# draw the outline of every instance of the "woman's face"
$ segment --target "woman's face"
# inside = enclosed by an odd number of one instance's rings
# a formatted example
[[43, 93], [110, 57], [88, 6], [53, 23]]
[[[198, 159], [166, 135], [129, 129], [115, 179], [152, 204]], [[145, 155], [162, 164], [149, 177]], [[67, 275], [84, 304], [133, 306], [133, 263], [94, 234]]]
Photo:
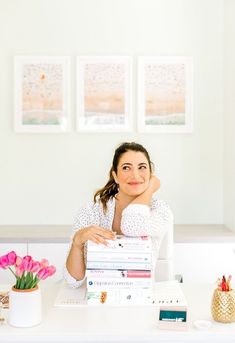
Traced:
[[113, 172], [113, 176], [116, 182], [119, 186], [119, 193], [134, 197], [139, 195], [145, 191], [148, 187], [151, 173], [148, 161], [144, 153], [130, 150], [125, 153], [121, 155], [117, 168], [117, 173]]

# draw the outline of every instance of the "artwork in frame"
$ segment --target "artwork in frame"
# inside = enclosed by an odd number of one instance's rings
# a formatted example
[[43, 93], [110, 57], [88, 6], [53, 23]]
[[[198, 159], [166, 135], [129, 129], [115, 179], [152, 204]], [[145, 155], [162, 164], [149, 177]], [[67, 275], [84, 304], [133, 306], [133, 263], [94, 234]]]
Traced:
[[139, 57], [138, 64], [138, 131], [148, 133], [154, 132], [175, 133], [190, 133], [193, 129], [193, 61], [192, 57], [186, 57], [174, 56], [164, 57]]
[[77, 58], [77, 131], [86, 132], [111, 132], [130, 131], [132, 126], [131, 109], [131, 87], [132, 65], [132, 59], [128, 56], [83, 56]]
[[15, 132], [42, 133], [61, 133], [70, 131], [70, 110], [69, 97], [70, 91], [69, 87], [70, 67], [70, 58], [66, 56], [15, 56]]

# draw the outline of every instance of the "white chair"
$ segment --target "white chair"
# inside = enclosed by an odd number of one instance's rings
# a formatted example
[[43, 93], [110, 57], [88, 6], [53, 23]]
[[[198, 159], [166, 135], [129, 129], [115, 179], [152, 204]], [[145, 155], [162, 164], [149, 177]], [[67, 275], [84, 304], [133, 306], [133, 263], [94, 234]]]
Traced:
[[168, 230], [164, 237], [163, 237], [160, 248], [158, 257], [155, 268], [155, 281], [165, 281], [172, 280], [174, 279], [173, 258], [173, 225], [172, 225], [170, 230]]

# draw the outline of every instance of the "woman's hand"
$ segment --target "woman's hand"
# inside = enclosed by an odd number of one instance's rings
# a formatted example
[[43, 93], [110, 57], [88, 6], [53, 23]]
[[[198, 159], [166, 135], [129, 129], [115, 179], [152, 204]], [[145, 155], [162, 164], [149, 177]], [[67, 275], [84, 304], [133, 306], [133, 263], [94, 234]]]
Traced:
[[151, 190], [149, 191], [153, 193], [156, 192], [160, 187], [160, 181], [155, 175], [151, 175], [149, 183], [148, 190]]
[[132, 202], [131, 200], [131, 204], [145, 204], [149, 206], [150, 206], [153, 193], [157, 191], [160, 187], [160, 181], [155, 175], [151, 175], [149, 182], [149, 184], [145, 191], [136, 197], [135, 198]]
[[86, 267], [84, 257], [84, 245], [88, 239], [95, 243], [101, 243], [107, 245], [107, 239], [115, 239], [115, 233], [109, 230], [100, 227], [95, 225], [91, 225], [91, 226], [83, 228], [77, 231], [74, 235], [71, 248], [67, 258], [66, 265], [67, 269], [71, 276], [77, 280], [81, 280], [85, 277]]
[[95, 243], [99, 244], [101, 243], [107, 245], [107, 239], [115, 239], [116, 235], [116, 233], [112, 231], [105, 229], [95, 225], [91, 225], [91, 226], [83, 228], [76, 232], [73, 238], [73, 245], [80, 249], [83, 248], [83, 247], [87, 240], [89, 240]]

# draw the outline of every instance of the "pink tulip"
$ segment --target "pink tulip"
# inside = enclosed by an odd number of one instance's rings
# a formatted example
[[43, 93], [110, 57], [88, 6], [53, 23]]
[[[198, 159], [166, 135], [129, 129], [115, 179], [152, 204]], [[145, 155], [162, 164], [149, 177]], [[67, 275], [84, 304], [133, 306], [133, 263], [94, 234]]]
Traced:
[[49, 266], [48, 260], [43, 258], [41, 262], [32, 260], [34, 259], [31, 256], [27, 255], [22, 258], [16, 254], [13, 250], [7, 254], [0, 256], [0, 268], [6, 269], [8, 268], [12, 274], [16, 277], [16, 288], [30, 289], [30, 288], [35, 286], [40, 280], [43, 280], [52, 275], [56, 272], [56, 268], [53, 266]]
[[25, 256], [22, 261], [21, 266], [25, 271], [30, 271], [32, 267], [34, 262], [31, 256]]
[[21, 260], [23, 259], [19, 256], [16, 257], [15, 265], [16, 267], [20, 266], [23, 260]]
[[7, 255], [4, 255], [0, 257], [0, 267], [4, 269], [6, 269], [9, 265], [9, 261], [7, 257]]
[[49, 261], [46, 259], [42, 259], [40, 263], [40, 268], [42, 268], [40, 269], [45, 268], [49, 266]]
[[44, 268], [40, 270], [39, 271], [37, 274], [38, 278], [42, 280], [46, 279], [47, 277], [51, 276], [56, 272], [56, 268], [54, 266], [50, 266], [45, 268]]
[[31, 261], [24, 260], [24, 258], [20, 267], [24, 270], [27, 271], [31, 271], [32, 265], [33, 267], [33, 263], [32, 259]]
[[10, 252], [6, 255], [8, 259], [9, 263], [9, 265], [14, 265], [16, 261], [17, 256], [15, 252], [13, 251]]
[[29, 261], [27, 268], [27, 271], [31, 271], [31, 270], [33, 266], [34, 261], [32, 260], [33, 261]]
[[40, 269], [37, 274], [38, 278], [43, 280], [45, 278], [43, 278], [46, 273], [46, 268], [42, 268], [44, 269]]
[[24, 271], [21, 267], [18, 266], [17, 268], [16, 266], [15, 273], [17, 277], [21, 277]]
[[24, 260], [28, 262], [32, 261], [32, 257], [28, 255], [27, 255], [23, 257], [23, 261]]
[[51, 275], [55, 274], [56, 270], [56, 267], [54, 266], [49, 266], [48, 269], [48, 275], [46, 276], [53, 276]]
[[29, 271], [33, 273], [38, 272], [40, 269], [40, 263], [36, 261], [35, 260], [32, 264], [32, 266], [30, 270]]

